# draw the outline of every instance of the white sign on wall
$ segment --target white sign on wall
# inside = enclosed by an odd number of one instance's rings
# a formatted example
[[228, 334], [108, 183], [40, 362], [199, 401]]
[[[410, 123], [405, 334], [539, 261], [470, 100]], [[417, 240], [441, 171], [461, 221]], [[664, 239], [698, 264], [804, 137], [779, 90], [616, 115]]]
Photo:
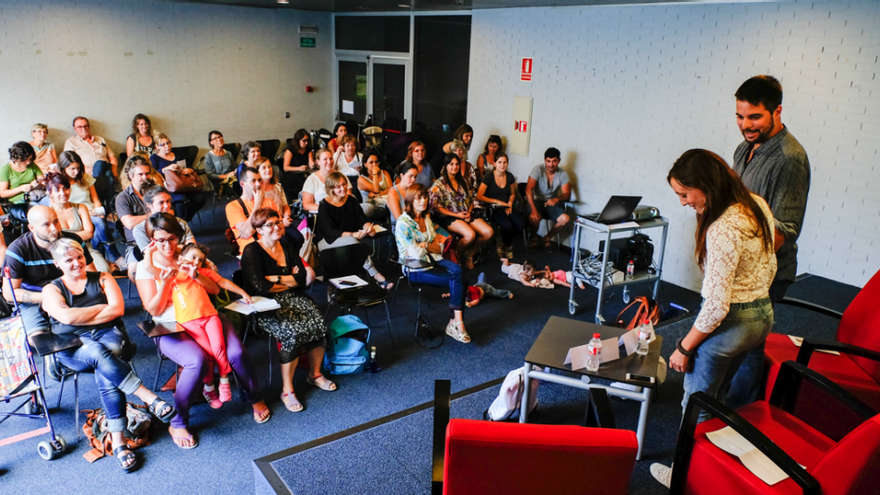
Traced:
[[510, 134], [508, 148], [509, 152], [519, 155], [525, 156], [529, 156], [529, 146], [531, 126], [532, 110], [533, 99], [530, 97], [515, 96], [514, 101], [513, 116], [514, 120], [513, 127], [513, 132]]

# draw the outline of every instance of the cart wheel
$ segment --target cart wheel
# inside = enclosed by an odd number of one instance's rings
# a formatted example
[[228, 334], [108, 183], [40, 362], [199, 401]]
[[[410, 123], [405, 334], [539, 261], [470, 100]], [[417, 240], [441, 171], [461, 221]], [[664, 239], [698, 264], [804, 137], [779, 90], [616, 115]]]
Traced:
[[574, 315], [576, 314], [577, 306], [575, 303], [571, 302], [569, 302], [569, 311], [570, 315]]
[[68, 445], [64, 437], [59, 434], [56, 434], [57, 447], [56, 452], [57, 454], [61, 454], [65, 452], [67, 450], [68, 446]]
[[52, 445], [49, 441], [44, 440], [38, 443], [37, 448], [39, 454], [43, 459], [48, 461], [54, 459], [56, 452]]
[[630, 303], [631, 298], [629, 293], [628, 291], [624, 291], [622, 295], [622, 299], [624, 304], [626, 304]]

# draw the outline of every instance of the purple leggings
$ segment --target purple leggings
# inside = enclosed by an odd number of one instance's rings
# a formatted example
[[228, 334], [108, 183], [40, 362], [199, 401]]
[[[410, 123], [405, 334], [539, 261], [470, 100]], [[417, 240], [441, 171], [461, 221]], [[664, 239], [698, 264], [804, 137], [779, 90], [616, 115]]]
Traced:
[[[177, 413], [171, 420], [171, 426], [178, 429], [187, 427], [189, 417], [189, 410], [199, 395], [205, 377], [213, 363], [197, 343], [184, 333], [177, 333], [156, 338], [156, 343], [163, 354], [182, 367], [174, 395]], [[259, 386], [250, 356], [236, 334], [230, 321], [221, 315], [226, 342], [226, 352], [231, 366], [239, 381], [239, 385], [244, 392], [248, 403], [254, 404], [262, 400]]]

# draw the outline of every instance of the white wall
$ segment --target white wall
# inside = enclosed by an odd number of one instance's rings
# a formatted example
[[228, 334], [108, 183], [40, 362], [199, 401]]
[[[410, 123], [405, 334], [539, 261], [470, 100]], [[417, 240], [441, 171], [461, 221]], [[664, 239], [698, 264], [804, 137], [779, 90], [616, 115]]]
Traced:
[[[534, 97], [530, 157], [511, 156], [511, 169], [522, 181], [532, 166], [541, 162], [544, 148], [555, 145], [563, 152], [563, 168], [576, 176], [576, 197], [587, 204], [586, 210], [600, 210], [611, 194], [641, 195], [645, 204], [655, 205], [672, 221], [664, 280], [691, 288], [699, 287], [700, 274], [693, 261], [694, 212], [681, 206], [664, 181], [670, 166], [683, 151], [698, 147], [713, 150], [730, 162], [742, 137], [736, 126], [734, 92], [745, 79], [765, 72], [780, 78], [784, 91], [782, 121], [807, 150], [812, 167], [812, 183], [804, 228], [800, 238], [799, 270], [861, 287], [880, 267], [880, 82], [880, 2], [688, 4], [485, 10], [474, 11], [470, 63], [468, 122], [476, 129], [475, 143], [481, 149], [488, 135], [513, 133], [512, 110], [514, 95]], [[521, 57], [534, 57], [535, 74], [532, 83], [518, 81]]]
[[[34, 122], [46, 123], [50, 128], [50, 139], [59, 149], [73, 132], [71, 119], [80, 114], [90, 118], [93, 133], [105, 137], [117, 153], [124, 150], [134, 114], [143, 113], [152, 118], [154, 128], [167, 133], [176, 146], [196, 144], [206, 152], [208, 131], [219, 128], [229, 142], [256, 139], [289, 139], [300, 126], [310, 129], [328, 126], [333, 114], [331, 63], [330, 13], [134, 0], [116, 1], [0, 0], [0, 143], [2, 160], [9, 159], [5, 151], [14, 141], [30, 139], [29, 129]], [[317, 48], [299, 48], [299, 24], [318, 25]], [[317, 91], [308, 95], [305, 85], [315, 86]], [[283, 112], [291, 112], [291, 119], [285, 119]]]

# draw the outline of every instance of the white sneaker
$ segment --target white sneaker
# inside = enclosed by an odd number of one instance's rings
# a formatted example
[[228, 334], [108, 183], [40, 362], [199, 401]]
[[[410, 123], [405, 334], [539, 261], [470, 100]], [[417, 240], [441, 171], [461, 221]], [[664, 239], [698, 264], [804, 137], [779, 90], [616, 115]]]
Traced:
[[658, 463], [653, 463], [650, 467], [650, 471], [653, 477], [667, 488], [670, 488], [671, 483], [672, 467], [668, 467], [662, 464]]

